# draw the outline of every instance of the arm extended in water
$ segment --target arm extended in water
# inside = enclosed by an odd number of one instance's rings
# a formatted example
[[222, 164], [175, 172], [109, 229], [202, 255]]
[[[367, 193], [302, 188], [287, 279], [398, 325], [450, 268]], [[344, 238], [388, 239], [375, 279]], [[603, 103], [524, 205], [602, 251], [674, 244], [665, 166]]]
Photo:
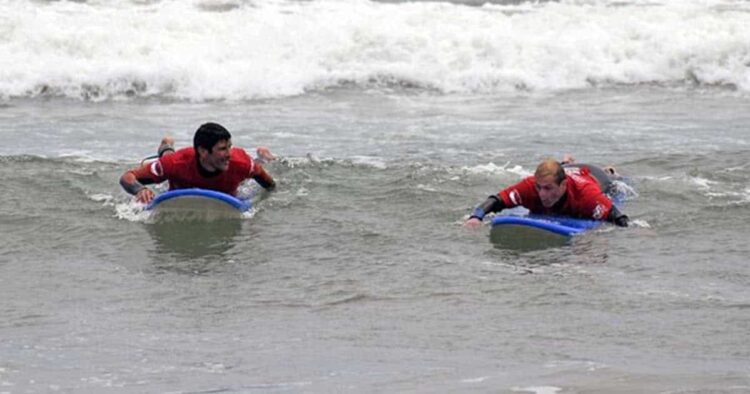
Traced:
[[629, 219], [628, 216], [620, 212], [618, 208], [613, 204], [607, 217], [607, 221], [609, 221], [620, 227], [628, 227], [629, 223]]
[[147, 184], [158, 183], [149, 176], [138, 176], [141, 174], [149, 175], [148, 164], [135, 169], [127, 171], [120, 177], [120, 184], [124, 190], [130, 194], [136, 196], [137, 201], [144, 203], [150, 203], [154, 197], [154, 192], [149, 188], [144, 185]]
[[480, 226], [486, 214], [494, 212], [498, 212], [506, 208], [503, 200], [496, 195], [490, 195], [483, 203], [476, 207], [469, 218], [464, 224], [465, 227], [476, 228]]
[[175, 152], [174, 145], [174, 139], [169, 136], [165, 136], [161, 141], [156, 156], [145, 159], [142, 162], [140, 167], [126, 171], [120, 178], [120, 184], [126, 192], [135, 196], [138, 201], [142, 203], [149, 203], [154, 199], [154, 194], [152, 190], [144, 185], [149, 184], [159, 183], [163, 180], [156, 179], [150, 168], [154, 163], [143, 163], [148, 159], [154, 158], [158, 159], [165, 155], [171, 154]]

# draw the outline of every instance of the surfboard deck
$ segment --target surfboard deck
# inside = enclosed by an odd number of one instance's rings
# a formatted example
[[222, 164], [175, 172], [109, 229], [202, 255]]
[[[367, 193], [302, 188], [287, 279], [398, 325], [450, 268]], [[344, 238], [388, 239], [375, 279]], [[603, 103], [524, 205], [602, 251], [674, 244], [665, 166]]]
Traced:
[[210, 219], [241, 218], [243, 213], [251, 208], [250, 200], [241, 200], [225, 193], [211, 190], [194, 188], [190, 189], [181, 189], [168, 191], [160, 194], [146, 207], [152, 211], [154, 216], [161, 217], [170, 216], [183, 219]]

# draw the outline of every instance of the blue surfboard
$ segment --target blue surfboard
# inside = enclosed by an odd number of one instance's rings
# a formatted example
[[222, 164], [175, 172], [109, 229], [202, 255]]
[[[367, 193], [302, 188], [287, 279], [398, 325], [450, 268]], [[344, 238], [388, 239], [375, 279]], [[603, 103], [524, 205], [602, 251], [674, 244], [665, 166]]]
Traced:
[[493, 218], [491, 223], [493, 228], [500, 226], [512, 225], [521, 226], [526, 226], [564, 236], [569, 237], [597, 227], [604, 222], [599, 221], [540, 215], [518, 216], [511, 216], [497, 216]]
[[[512, 212], [515, 208], [507, 214], [494, 217], [491, 222], [492, 228], [490, 232], [490, 237], [493, 243], [514, 248], [519, 245], [524, 249], [537, 249], [555, 245], [563, 245], [568, 243], [572, 237], [603, 225], [603, 221], [587, 219], [580, 219], [561, 216], [530, 214], [522, 214], [518, 212]], [[616, 180], [612, 180], [607, 188], [608, 196], [618, 208], [626, 201], [633, 196], [637, 196], [629, 178], [620, 177]], [[529, 212], [523, 208], [522, 212]]]
[[156, 215], [162, 216], [168, 213], [176, 213], [193, 217], [210, 218], [224, 218], [241, 217], [243, 212], [249, 211], [252, 206], [251, 200], [242, 200], [228, 194], [216, 191], [196, 188], [184, 189], [173, 190], [162, 193], [155, 197], [147, 207], [150, 210]]
[[491, 224], [490, 238], [493, 244], [504, 249], [509, 249], [526, 251], [543, 249], [551, 247], [563, 246], [569, 243], [572, 237], [604, 224], [600, 221], [541, 215], [518, 216], [508, 215], [493, 217]]

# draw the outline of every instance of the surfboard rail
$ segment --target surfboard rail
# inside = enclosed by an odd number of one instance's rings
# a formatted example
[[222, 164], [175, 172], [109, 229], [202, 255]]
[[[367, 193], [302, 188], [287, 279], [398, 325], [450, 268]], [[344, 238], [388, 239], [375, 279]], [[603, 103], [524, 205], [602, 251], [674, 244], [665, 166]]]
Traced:
[[225, 193], [212, 190], [196, 188], [191, 188], [187, 189], [183, 189], [171, 190], [157, 195], [147, 207], [148, 210], [152, 210], [163, 202], [178, 198], [192, 197], [205, 198], [225, 203], [241, 212], [248, 211], [252, 206], [249, 200], [242, 200]]
[[569, 237], [600, 226], [603, 222], [599, 221], [542, 215], [516, 216], [508, 215], [501, 215], [493, 218], [491, 224], [493, 228], [497, 226], [508, 225], [514, 225], [532, 227]]

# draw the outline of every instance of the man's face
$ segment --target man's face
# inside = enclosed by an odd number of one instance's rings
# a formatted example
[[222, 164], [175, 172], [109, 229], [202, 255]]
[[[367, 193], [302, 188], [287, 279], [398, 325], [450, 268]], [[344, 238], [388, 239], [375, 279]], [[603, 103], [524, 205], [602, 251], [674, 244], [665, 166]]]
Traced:
[[555, 182], [555, 178], [552, 174], [537, 180], [535, 186], [543, 206], [550, 209], [563, 195], [566, 191], [566, 185], [567, 179], [563, 180], [559, 185]]
[[232, 145], [230, 140], [221, 140], [214, 145], [210, 152], [203, 148], [199, 147], [199, 154], [202, 166], [210, 171], [226, 171], [229, 166], [230, 154]]

